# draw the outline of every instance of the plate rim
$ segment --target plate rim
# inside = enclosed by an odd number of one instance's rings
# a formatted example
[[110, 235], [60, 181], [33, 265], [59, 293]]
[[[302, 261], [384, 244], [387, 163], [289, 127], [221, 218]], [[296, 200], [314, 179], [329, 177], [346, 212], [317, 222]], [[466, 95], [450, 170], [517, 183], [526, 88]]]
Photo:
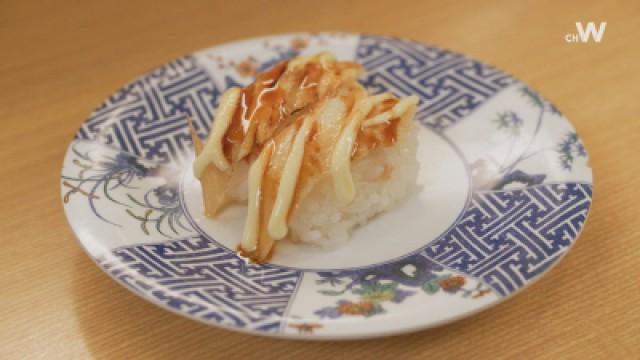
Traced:
[[[568, 245], [567, 250], [561, 253], [543, 272], [524, 282], [522, 286], [506, 295], [497, 296], [493, 300], [449, 317], [416, 325], [390, 329], [382, 328], [372, 331], [343, 334], [320, 333], [308, 334], [293, 332], [268, 332], [211, 321], [175, 309], [146, 294], [136, 290], [125, 284], [103, 266], [103, 260], [92, 255], [71, 222], [72, 217], [67, 207], [63, 206], [66, 220], [74, 235], [75, 239], [89, 258], [104, 272], [117, 283], [141, 298], [165, 310], [206, 325], [245, 334], [264, 336], [272, 338], [316, 341], [368, 339], [399, 335], [439, 327], [477, 314], [513, 298], [548, 274], [559, 264], [575, 245], [577, 241], [582, 235], [591, 214], [593, 205], [593, 192], [595, 185], [592, 166], [587, 166], [592, 181], [550, 182], [525, 188], [554, 184], [580, 183], [590, 185], [592, 193], [588, 203], [584, 221]], [[166, 64], [186, 56], [190, 56], [210, 49], [227, 45], [236, 45], [280, 37], [288, 37], [298, 35], [308, 35], [313, 33], [307, 32], [282, 32], [272, 34], [236, 39], [232, 39], [188, 52], [180, 57], [169, 59], [148, 69], [111, 91], [107, 97], [143, 76]], [[312, 34], [341, 34], [355, 37], [368, 36], [381, 39], [389, 39], [409, 42], [413, 44], [430, 46], [456, 54], [492, 67], [511, 77], [518, 82], [539, 93], [532, 87], [510, 73], [483, 60], [468, 56], [464, 53], [434, 43], [418, 41], [408, 37], [377, 34], [365, 32], [320, 31]], [[420, 247], [410, 253], [381, 262], [361, 267], [334, 270], [345, 270], [365, 268], [392, 262], [418, 252], [425, 247]], [[275, 264], [273, 266], [299, 271], [303, 274], [296, 286], [296, 290], [292, 296], [294, 299], [305, 272], [321, 271], [321, 269], [307, 269], [286, 267]], [[469, 204], [474, 191], [470, 188], [464, 207], [450, 226], [440, 236], [457, 223]], [[95, 135], [88, 139], [71, 138], [63, 157], [63, 166], [70, 148], [75, 141], [82, 140], [95, 143]], [[466, 160], [464, 155], [446, 135], [438, 134], [453, 147], [457, 155]], [[135, 278], [143, 278], [134, 271], [125, 267], [127, 274]], [[573, 122], [568, 118], [564, 119], [579, 136], [580, 135]], [[138, 157], [133, 153], [104, 144], [100, 144]], [[487, 285], [485, 281], [469, 274], [464, 274]], [[460, 273], [460, 271], [438, 263], [447, 269]], [[149, 245], [175, 240], [170, 239], [151, 243]], [[102, 102], [89, 113], [89, 115], [101, 107]], [[288, 310], [278, 318], [286, 319]], [[202, 235], [200, 231], [194, 229], [194, 235]], [[465, 163], [466, 175], [471, 176]], [[88, 120], [86, 115], [80, 126]], [[117, 259], [114, 255], [107, 252], [108, 256]], [[74, 133], [76, 137], [81, 128]], [[287, 310], [293, 301], [287, 305]], [[365, 319], [356, 319], [357, 322]], [[182, 200], [180, 205], [184, 208]]]

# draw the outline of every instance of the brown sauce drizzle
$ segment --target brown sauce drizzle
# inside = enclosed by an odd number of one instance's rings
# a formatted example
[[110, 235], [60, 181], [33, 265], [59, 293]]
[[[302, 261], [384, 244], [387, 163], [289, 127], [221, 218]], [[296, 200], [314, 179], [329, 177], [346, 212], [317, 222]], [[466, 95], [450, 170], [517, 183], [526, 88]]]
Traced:
[[[289, 61], [283, 61], [258, 76], [254, 82], [241, 90], [240, 100], [223, 138], [223, 149], [225, 157], [233, 164], [243, 159], [250, 162], [270, 141], [274, 141], [277, 155], [273, 155], [262, 179], [260, 210], [257, 245], [255, 251], [247, 251], [239, 245], [237, 249], [239, 254], [255, 261], [268, 262], [273, 255], [275, 242], [268, 234], [267, 223], [273, 208], [282, 174], [282, 161], [286, 160], [289, 152], [286, 137], [295, 135], [307, 116], [317, 116], [324, 100], [338, 95], [346, 107], [346, 115], [336, 124], [326, 127], [314, 120], [305, 143], [303, 157], [287, 218], [320, 178], [329, 171], [331, 154], [345, 122], [361, 95], [365, 90], [358, 85], [343, 86], [340, 79], [340, 73], [346, 70], [360, 68], [358, 64], [341, 63], [342, 67], [326, 68], [316, 61], [298, 65], [288, 71]], [[393, 146], [397, 140], [400, 120], [397, 116], [386, 122], [359, 128], [351, 156], [353, 160], [360, 159], [377, 148]], [[369, 119], [392, 109], [400, 100], [392, 98], [375, 105], [365, 118]], [[389, 177], [393, 167], [385, 165], [381, 180]], [[280, 164], [273, 163], [275, 158]]]
[[246, 251], [240, 244], [236, 246], [236, 251], [238, 255], [245, 258], [252, 264], [264, 264], [270, 262], [274, 254], [275, 246], [271, 248], [266, 258], [258, 260], [260, 256], [257, 256], [258, 252], [257, 250], [253, 251]]
[[[378, 147], [378, 146], [387, 147], [393, 146], [397, 142], [399, 118], [392, 118], [387, 123], [383, 123], [363, 128], [359, 132], [354, 145], [352, 153], [352, 159], [356, 160], [361, 158]], [[398, 103], [398, 99], [387, 99], [372, 109], [366, 117], [368, 119], [389, 110]]]
[[289, 62], [283, 61], [274, 66], [272, 69], [258, 75], [255, 81], [247, 87], [243, 88], [240, 101], [240, 106], [237, 107], [230, 125], [225, 135], [223, 145], [225, 156], [232, 161], [236, 160], [238, 149], [247, 136], [253, 137], [258, 127], [262, 121], [266, 121], [266, 125], [271, 125], [278, 122], [282, 117], [282, 103], [284, 99], [284, 92], [276, 86], [278, 81], [285, 71]]
[[[285, 76], [291, 76], [292, 86], [288, 94], [277, 84], [287, 69], [288, 61], [282, 61], [269, 70], [259, 75], [253, 83], [242, 89], [240, 104], [237, 108], [223, 141], [224, 154], [231, 162], [240, 160], [239, 155], [241, 145], [249, 146], [249, 154], [259, 151], [267, 140], [272, 138], [283, 128], [291, 124], [294, 119], [299, 117], [299, 111], [319, 100], [318, 86], [326, 70], [319, 63], [309, 63], [302, 65], [301, 69]], [[359, 159], [379, 146], [392, 146], [397, 141], [397, 119], [392, 119], [389, 123], [376, 125], [360, 130], [352, 154], [352, 159]], [[377, 105], [365, 118], [373, 117], [392, 108], [399, 101], [396, 99], [388, 99]], [[342, 96], [350, 109], [353, 105], [353, 96]], [[360, 65], [352, 64], [354, 68]]]

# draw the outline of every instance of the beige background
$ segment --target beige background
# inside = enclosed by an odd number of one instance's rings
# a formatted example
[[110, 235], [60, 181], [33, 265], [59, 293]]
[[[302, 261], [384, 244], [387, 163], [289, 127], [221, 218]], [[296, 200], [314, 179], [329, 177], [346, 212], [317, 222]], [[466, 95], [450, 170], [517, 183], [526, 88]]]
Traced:
[[[109, 1], [0, 1], [0, 153], [2, 198], [0, 220], [0, 359], [138, 358], [327, 358], [331, 357], [372, 359], [487, 358], [629, 358], [640, 353], [640, 180], [640, 85], [640, 3], [632, 1], [527, 2], [505, 1], [478, 2], [472, 1], [243, 1], [121, 1], [119, 5]], [[447, 47], [493, 64], [519, 77], [550, 99], [573, 121], [589, 150], [595, 178], [595, 202], [584, 233], [567, 257], [539, 282], [511, 300], [475, 316], [441, 328], [398, 337], [365, 341], [310, 343], [252, 337], [208, 327], [166, 312], [135, 296], [103, 274], [80, 249], [65, 221], [59, 194], [59, 176], [64, 150], [77, 128], [94, 107], [119, 86], [152, 67], [196, 49], [246, 37], [298, 30], [345, 30], [398, 35]], [[575, 21], [608, 21], [602, 43], [568, 44], [563, 39], [566, 32], [575, 32]]]

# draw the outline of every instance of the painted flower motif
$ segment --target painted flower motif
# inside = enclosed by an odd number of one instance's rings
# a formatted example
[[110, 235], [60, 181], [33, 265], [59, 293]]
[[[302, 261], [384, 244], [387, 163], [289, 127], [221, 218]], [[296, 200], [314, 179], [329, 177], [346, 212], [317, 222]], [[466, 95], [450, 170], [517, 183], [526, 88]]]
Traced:
[[308, 40], [304, 38], [300, 37], [295, 37], [291, 39], [290, 44], [293, 49], [300, 50], [305, 49], [308, 45]]
[[255, 75], [257, 71], [257, 67], [256, 62], [250, 59], [245, 59], [235, 65], [235, 70], [238, 75], [244, 77], [250, 77]]
[[62, 175], [62, 185], [70, 190], [62, 196], [65, 204], [69, 203], [72, 195], [79, 194], [85, 197], [92, 212], [102, 221], [117, 226], [123, 226], [111, 220], [101, 214], [95, 200], [104, 198], [114, 204], [122, 206], [128, 215], [139, 222], [141, 231], [148, 236], [154, 229], [158, 233], [169, 238], [178, 234], [182, 231], [192, 231], [183, 222], [184, 213], [179, 203], [179, 196], [176, 184], [168, 182], [161, 186], [148, 190], [142, 195], [134, 195], [128, 190], [140, 188], [133, 185], [136, 178], [141, 179], [145, 177], [163, 177], [167, 180], [167, 170], [157, 166], [145, 165], [143, 160], [127, 153], [121, 152], [111, 155], [101, 151], [95, 155], [88, 151], [81, 151], [74, 146], [72, 150], [76, 156], [71, 162], [80, 169], [77, 176]]
[[337, 312], [341, 315], [362, 315], [366, 316], [370, 314], [375, 308], [375, 304], [371, 302], [365, 301], [360, 302], [355, 302], [357, 303], [349, 302], [344, 302], [338, 305]]
[[512, 111], [506, 111], [508, 112], [499, 113], [497, 118], [493, 121], [497, 123], [499, 131], [503, 129], [515, 135], [519, 134], [519, 131], [523, 124], [523, 120], [519, 115]]
[[472, 296], [473, 299], [477, 299], [482, 297], [492, 292], [491, 291], [491, 290], [487, 288], [485, 289], [481, 289], [479, 290], [474, 294]]
[[[177, 188], [174, 184], [169, 183], [147, 191], [141, 198], [137, 198], [129, 194], [128, 196], [135, 206], [134, 208], [127, 208], [125, 211], [133, 218], [139, 221], [142, 232], [149, 236], [151, 229], [155, 229], [160, 234], [166, 237], [171, 237], [168, 230], [175, 235], [179, 234], [181, 229], [187, 231], [191, 230], [184, 225], [182, 221], [184, 214], [179, 202], [179, 196]], [[157, 202], [151, 201], [151, 193], [156, 198]]]
[[333, 287], [333, 286], [337, 286], [342, 284], [345, 281], [341, 279], [341, 277], [328, 272], [324, 272], [321, 274], [326, 274], [321, 279], [317, 280], [316, 279], [316, 283], [320, 285], [323, 284], [328, 284]]
[[386, 264], [373, 268], [358, 270], [350, 270], [335, 272], [318, 272], [320, 279], [316, 280], [316, 284], [325, 286], [317, 291], [321, 294], [327, 296], [355, 296], [357, 299], [341, 299], [337, 301], [337, 305], [321, 308], [313, 313], [322, 318], [336, 319], [346, 315], [370, 317], [379, 314], [387, 313], [386, 306], [392, 303], [399, 304], [409, 297], [413, 296], [420, 292], [427, 295], [433, 295], [441, 293], [475, 299], [483, 296], [490, 291], [481, 282], [477, 282], [475, 287], [468, 289], [464, 287], [468, 283], [463, 275], [449, 273], [441, 266], [420, 255], [416, 255], [395, 263]]
[[465, 285], [466, 281], [464, 277], [460, 275], [452, 275], [448, 277], [439, 281], [439, 283], [440, 287], [444, 290], [456, 290], [461, 288]]
[[157, 197], [159, 203], [166, 206], [173, 205], [177, 203], [178, 199], [178, 192], [176, 188], [171, 186], [163, 185], [153, 190], [154, 195]]
[[406, 299], [408, 297], [414, 294], [414, 292], [397, 289], [397, 290], [394, 291], [394, 296], [391, 300], [391, 302], [396, 303], [400, 303]]
[[559, 110], [554, 104], [550, 103], [549, 104], [549, 111], [553, 114], [557, 116], [561, 116], [562, 114]]
[[335, 307], [327, 307], [313, 312], [320, 317], [323, 318], [335, 319], [344, 316], [361, 316], [368, 317], [385, 312], [385, 311], [380, 304], [368, 301], [360, 301], [340, 300]]
[[523, 86], [520, 90], [521, 95], [528, 99], [531, 104], [537, 107], [544, 112], [548, 112], [554, 115], [558, 116], [562, 115], [558, 108], [553, 104], [549, 102], [533, 90], [525, 86]]
[[[490, 159], [496, 164], [496, 170], [492, 172], [482, 172], [483, 169], [478, 169], [474, 175], [474, 188], [479, 189], [486, 189], [501, 190], [507, 188], [530, 186], [541, 184], [546, 178], [546, 174], [529, 173], [519, 168], [524, 161], [543, 153], [556, 150], [560, 165], [565, 171], [571, 171], [577, 157], [586, 157], [586, 152], [576, 133], [569, 133], [554, 147], [544, 147], [534, 146], [536, 138], [540, 131], [546, 115], [562, 116], [560, 112], [554, 105], [543, 98], [538, 93], [523, 85], [519, 90], [520, 94], [532, 105], [538, 109], [538, 116], [528, 140], [522, 137], [520, 133], [524, 127], [524, 120], [516, 113], [510, 110], [498, 113], [493, 121], [499, 130], [509, 135], [504, 144], [506, 148], [502, 159]], [[480, 165], [484, 159], [473, 163]]]
[[125, 169], [129, 171], [131, 174], [141, 178], [147, 175], [149, 170], [140, 163], [136, 157], [122, 152], [121, 152], [116, 155], [112, 163], [108, 161], [103, 163], [107, 168], [111, 167], [115, 170]]
[[354, 294], [360, 295], [363, 300], [374, 303], [379, 303], [389, 301], [396, 303], [400, 303], [414, 292], [398, 289], [398, 283], [381, 284], [377, 283], [370, 284], [364, 285], [360, 288], [352, 290]]
[[323, 327], [322, 324], [314, 323], [302, 323], [298, 324], [289, 324], [289, 327], [297, 329], [299, 334], [313, 334], [313, 333], [315, 329], [319, 329]]
[[336, 319], [340, 317], [341, 315], [338, 311], [337, 307], [325, 307], [318, 310], [314, 311], [314, 314], [318, 315], [321, 318]]
[[531, 89], [525, 86], [523, 86], [520, 90], [521, 94], [529, 100], [531, 104], [532, 104], [544, 110], [545, 108], [545, 103], [541, 96], [537, 93]]
[[[387, 264], [371, 269], [366, 269], [354, 271], [328, 272], [321, 272], [317, 274], [323, 279], [333, 279], [334, 283], [336, 279], [349, 280], [351, 281], [344, 287], [348, 290], [359, 284], [370, 285], [381, 282], [391, 282], [411, 287], [421, 286], [424, 282], [437, 277], [435, 273], [444, 270], [441, 266], [428, 260], [421, 256], [413, 256], [396, 263]], [[326, 281], [318, 281], [319, 285]]]
[[576, 132], [569, 132], [561, 141], [557, 147], [557, 151], [562, 168], [568, 171], [572, 169], [574, 161], [578, 157], [585, 157], [587, 156], [585, 148], [583, 144], [578, 136]]

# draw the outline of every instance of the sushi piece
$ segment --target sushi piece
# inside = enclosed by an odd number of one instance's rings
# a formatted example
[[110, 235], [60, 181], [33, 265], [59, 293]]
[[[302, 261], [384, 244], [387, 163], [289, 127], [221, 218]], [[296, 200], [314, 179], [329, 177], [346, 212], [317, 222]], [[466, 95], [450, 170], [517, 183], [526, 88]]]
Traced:
[[215, 217], [229, 204], [236, 202], [247, 203], [248, 209], [244, 231], [238, 249], [241, 254], [259, 262], [267, 261], [272, 254], [275, 244], [283, 239], [328, 246], [347, 240], [351, 231], [376, 215], [392, 208], [415, 190], [418, 167], [416, 156], [416, 140], [413, 121], [418, 100], [414, 95], [400, 99], [389, 93], [370, 95], [357, 80], [364, 70], [358, 63], [337, 60], [332, 54], [325, 52], [310, 56], [302, 56], [278, 64], [268, 71], [258, 75], [254, 83], [244, 88], [230, 88], [222, 96], [207, 141], [203, 145], [191, 127], [197, 157], [193, 165], [194, 173], [201, 183], [206, 216]]

